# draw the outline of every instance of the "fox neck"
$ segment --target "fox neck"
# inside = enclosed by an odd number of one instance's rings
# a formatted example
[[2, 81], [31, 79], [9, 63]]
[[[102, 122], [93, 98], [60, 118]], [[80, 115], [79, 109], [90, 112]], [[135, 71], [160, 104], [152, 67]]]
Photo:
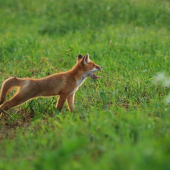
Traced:
[[88, 76], [83, 75], [81, 78], [76, 81], [77, 85], [78, 88], [83, 82], [84, 82], [87, 77]]
[[81, 86], [81, 85], [85, 80], [88, 76], [88, 72], [87, 71], [83, 71], [85, 70], [77, 63], [70, 71], [72, 72], [72, 75], [73, 73], [76, 79], [76, 85], [75, 89], [69, 94], [72, 94], [78, 90], [79, 86]]
[[88, 71], [85, 71], [83, 66], [78, 63], [70, 70], [72, 72], [76, 78], [76, 80], [84, 81], [88, 76]]
[[76, 86], [72, 92], [71, 91], [70, 95], [77, 91], [78, 89], [85, 80], [87, 77], [86, 73], [85, 75], [84, 73], [80, 78], [76, 79]]

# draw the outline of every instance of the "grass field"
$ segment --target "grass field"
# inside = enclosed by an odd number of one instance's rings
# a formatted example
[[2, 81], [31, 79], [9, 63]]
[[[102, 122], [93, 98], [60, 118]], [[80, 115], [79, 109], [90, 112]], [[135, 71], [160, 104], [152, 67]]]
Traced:
[[[102, 0], [98, 1], [86, 0], [57, 0], [38, 0], [34, 1], [20, 0], [0, 0], [0, 87], [3, 81], [12, 76], [23, 77], [41, 78], [57, 72], [66, 71], [76, 64], [77, 54], [82, 53], [84, 56], [87, 52], [93, 61], [103, 67], [103, 71], [96, 73], [102, 77], [95, 81], [89, 77], [76, 93], [75, 100], [75, 111], [70, 114], [66, 104], [59, 115], [55, 107], [58, 97], [44, 98], [38, 98], [11, 109], [7, 112], [14, 117], [6, 116], [6, 119], [0, 120], [0, 170], [9, 170], [13, 169], [22, 170], [54, 170], [58, 169], [67, 170], [73, 169], [78, 170], [82, 169], [87, 170], [111, 169], [120, 170], [170, 170], [170, 105], [164, 101], [169, 93], [168, 80], [167, 76], [164, 83], [160, 82], [152, 83], [158, 73], [163, 72], [168, 76], [170, 64], [170, 1], [166, 0], [121, 0]], [[159, 74], [159, 79], [163, 79], [163, 74]], [[12, 95], [13, 91], [8, 98]]]

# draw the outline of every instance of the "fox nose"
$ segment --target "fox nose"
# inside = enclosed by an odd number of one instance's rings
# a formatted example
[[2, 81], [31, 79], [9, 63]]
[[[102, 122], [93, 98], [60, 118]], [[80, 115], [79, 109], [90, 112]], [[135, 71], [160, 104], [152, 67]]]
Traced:
[[102, 70], [102, 66], [101, 65], [100, 70]]

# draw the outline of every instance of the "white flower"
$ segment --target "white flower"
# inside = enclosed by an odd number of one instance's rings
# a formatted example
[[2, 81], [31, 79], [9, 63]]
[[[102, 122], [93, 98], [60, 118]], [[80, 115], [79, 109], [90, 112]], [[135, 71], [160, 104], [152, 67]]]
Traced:
[[168, 95], [165, 99], [165, 103], [168, 104], [170, 104], [170, 95]]
[[163, 83], [167, 78], [164, 73], [158, 73], [154, 78], [154, 82], [153, 80], [154, 84], [156, 84]]

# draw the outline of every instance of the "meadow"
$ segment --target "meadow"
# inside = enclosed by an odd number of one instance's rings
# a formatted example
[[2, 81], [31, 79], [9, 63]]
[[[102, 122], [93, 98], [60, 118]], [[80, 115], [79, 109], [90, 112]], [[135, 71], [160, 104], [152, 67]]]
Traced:
[[[58, 97], [44, 98], [37, 98], [9, 110], [5, 118], [0, 120], [0, 170], [9, 170], [13, 169], [22, 170], [57, 170], [77, 170], [98, 169], [141, 170], [145, 169], [170, 170], [170, 105], [164, 100], [169, 94], [169, 87], [164, 85], [160, 82], [153, 83], [155, 75], [162, 72], [169, 76], [170, 60], [170, 1], [166, 0], [124, 0], [120, 1], [116, 0], [64, 0], [38, 0], [34, 1], [22, 0], [0, 0], [0, 88], [3, 81], [12, 76], [23, 77], [41, 78], [59, 72], [66, 71], [73, 67], [76, 62], [78, 53], [89, 54], [91, 59], [97, 64], [102, 66], [103, 70], [96, 74], [102, 78], [95, 80], [88, 78], [75, 94], [75, 112], [70, 113], [66, 104], [59, 114], [55, 107]], [[8, 99], [13, 95], [13, 91], [9, 94]]]

